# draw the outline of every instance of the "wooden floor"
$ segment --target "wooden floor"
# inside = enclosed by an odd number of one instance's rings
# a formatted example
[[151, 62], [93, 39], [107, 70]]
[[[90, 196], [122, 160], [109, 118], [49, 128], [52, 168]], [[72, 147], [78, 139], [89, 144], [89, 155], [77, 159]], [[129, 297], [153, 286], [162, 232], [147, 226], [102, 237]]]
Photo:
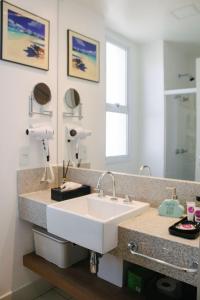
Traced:
[[79, 263], [73, 266], [66, 269], [62, 269], [53, 264], [38, 256], [34, 253], [23, 256], [23, 264], [28, 268], [50, 282], [53, 286], [57, 287], [66, 292], [77, 300], [145, 300], [141, 296], [132, 294], [125, 288], [119, 288], [97, 277], [89, 272], [89, 262], [87, 261]]
[[75, 299], [69, 296], [67, 296], [63, 295], [60, 291], [60, 289], [58, 293], [57, 289], [54, 288], [50, 290], [44, 294], [43, 294], [37, 298], [33, 300], [75, 300]]

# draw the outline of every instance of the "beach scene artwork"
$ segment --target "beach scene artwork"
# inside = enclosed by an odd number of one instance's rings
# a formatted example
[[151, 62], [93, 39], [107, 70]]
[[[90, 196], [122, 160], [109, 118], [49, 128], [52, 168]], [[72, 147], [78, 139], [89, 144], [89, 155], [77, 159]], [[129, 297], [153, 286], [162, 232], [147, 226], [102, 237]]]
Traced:
[[70, 31], [68, 33], [68, 49], [69, 53], [68, 70], [68, 75], [71, 76], [94, 81], [99, 81], [99, 46], [98, 42], [74, 32]]
[[14, 62], [46, 70], [48, 70], [48, 39], [49, 23], [48, 21], [7, 3], [6, 2], [2, 4], [7, 6], [2, 9], [4, 9], [3, 20], [3, 40], [2, 59], [8, 60]]

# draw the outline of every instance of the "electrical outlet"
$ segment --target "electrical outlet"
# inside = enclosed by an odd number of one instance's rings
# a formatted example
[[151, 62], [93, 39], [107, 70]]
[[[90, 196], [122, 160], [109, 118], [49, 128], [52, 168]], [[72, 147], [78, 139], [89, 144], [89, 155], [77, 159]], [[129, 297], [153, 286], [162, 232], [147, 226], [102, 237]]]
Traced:
[[27, 166], [29, 164], [30, 152], [30, 148], [27, 146], [23, 147], [21, 147], [19, 151], [19, 165], [22, 166]]

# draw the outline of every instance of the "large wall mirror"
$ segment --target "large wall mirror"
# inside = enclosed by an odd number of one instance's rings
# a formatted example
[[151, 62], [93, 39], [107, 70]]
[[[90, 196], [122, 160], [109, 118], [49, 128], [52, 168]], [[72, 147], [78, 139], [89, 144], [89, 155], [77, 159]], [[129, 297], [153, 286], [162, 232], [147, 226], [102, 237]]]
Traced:
[[[92, 131], [92, 135], [81, 141], [79, 147], [81, 162], [90, 164], [93, 169], [105, 169], [128, 173], [185, 180], [200, 181], [200, 37], [199, 33], [200, 23], [200, 2], [195, 0], [191, 1], [187, 0], [132, 0], [128, 1], [81, 0], [77, 1], [59, 0], [59, 47], [62, 53], [67, 53], [67, 43], [66, 34], [69, 29], [100, 42], [100, 83], [93, 82], [67, 76], [67, 57], [59, 56], [58, 77], [59, 113], [59, 137], [58, 141], [59, 155], [59, 162], [69, 159], [69, 146], [67, 142], [65, 127], [70, 124]], [[63, 118], [65, 92], [71, 88], [77, 90], [80, 96], [83, 118]], [[91, 62], [80, 53], [81, 60], [88, 69]]]

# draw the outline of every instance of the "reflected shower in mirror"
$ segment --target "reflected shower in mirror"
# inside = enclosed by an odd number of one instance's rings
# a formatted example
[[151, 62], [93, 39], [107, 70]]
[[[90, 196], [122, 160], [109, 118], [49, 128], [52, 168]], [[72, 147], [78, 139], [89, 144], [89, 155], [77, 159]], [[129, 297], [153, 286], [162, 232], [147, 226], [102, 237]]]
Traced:
[[[185, 180], [200, 180], [200, 100], [200, 38], [199, 34], [200, 20], [200, 3], [195, 0], [193, 4], [188, 0], [183, 4], [181, 0], [150, 0], [116, 1], [92, 0], [79, 0], [79, 4], [71, 5], [69, 0], [61, 0], [59, 10], [59, 48], [65, 52], [66, 30], [70, 28], [84, 35], [100, 41], [100, 67], [101, 79], [99, 83], [91, 83], [75, 78], [64, 77], [59, 82], [59, 91], [62, 96], [59, 100], [59, 115], [62, 119], [60, 123], [59, 133], [60, 139], [60, 154], [59, 161], [68, 160], [68, 154], [64, 147], [64, 127], [68, 120], [61, 117], [66, 106], [62, 104], [64, 98], [69, 108], [73, 109], [77, 102], [75, 92], [70, 90], [65, 94], [65, 86], [73, 86], [84, 97], [81, 101], [83, 106], [84, 120], [73, 119], [76, 125], [91, 129], [93, 133], [90, 139], [84, 141], [83, 162], [90, 163], [91, 168], [158, 177], [164, 177]], [[66, 74], [67, 61], [59, 58], [59, 74]], [[75, 55], [81, 57], [89, 71], [91, 61], [77, 49]], [[71, 19], [71, 14], [76, 22], [76, 27]]]
[[195, 170], [196, 152], [196, 94], [190, 93], [192, 94], [179, 94], [166, 96], [166, 145], [165, 149], [166, 153], [166, 159], [165, 176], [169, 178], [173, 178], [187, 180], [195, 180], [195, 176], [196, 168]]

